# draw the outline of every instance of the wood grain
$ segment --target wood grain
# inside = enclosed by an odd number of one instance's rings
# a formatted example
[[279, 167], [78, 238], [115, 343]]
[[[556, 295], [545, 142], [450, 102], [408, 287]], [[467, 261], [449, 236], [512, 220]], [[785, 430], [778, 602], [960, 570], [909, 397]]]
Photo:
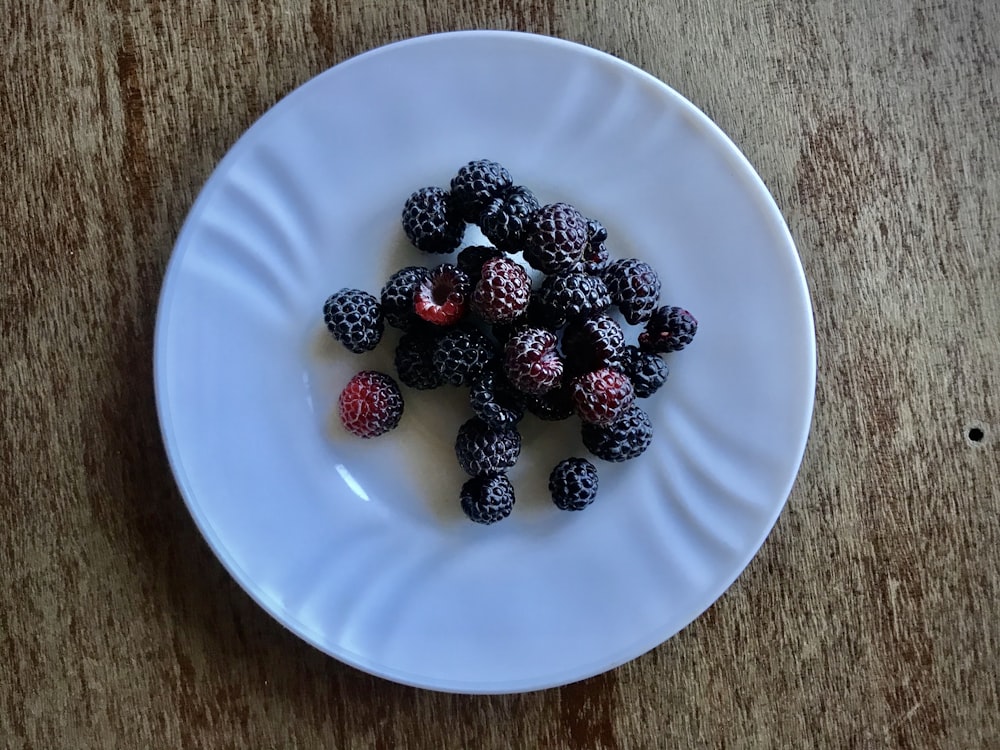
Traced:
[[[0, 745], [11, 748], [211, 747], [301, 748], [989, 747], [1000, 737], [1000, 481], [1000, 20], [979, 2], [767, 1], [753, 4], [589, 0], [268, 2], [252, 10], [237, 4], [7, 1], [0, 85], [3, 368], [0, 581]], [[716, 120], [747, 154], [777, 198], [800, 249], [814, 299], [820, 365], [814, 428], [798, 484], [772, 536], [732, 590], [671, 642], [612, 672], [566, 688], [519, 696], [463, 698], [400, 687], [354, 671], [304, 645], [261, 612], [228, 578], [198, 535], [173, 485], [157, 429], [151, 378], [152, 335], [158, 290], [175, 235], [199, 187], [234, 140], [275, 101], [327, 66], [379, 44], [430, 31], [485, 27], [527, 30], [576, 40], [620, 56], [670, 83]]]

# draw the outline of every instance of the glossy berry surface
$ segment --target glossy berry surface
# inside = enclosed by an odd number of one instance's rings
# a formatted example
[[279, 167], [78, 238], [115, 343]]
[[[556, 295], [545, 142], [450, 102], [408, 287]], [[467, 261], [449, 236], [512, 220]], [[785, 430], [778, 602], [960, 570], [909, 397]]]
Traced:
[[471, 478], [464, 483], [460, 492], [460, 504], [463, 511], [470, 520], [482, 524], [491, 524], [507, 518], [512, 511], [515, 500], [514, 488], [505, 474], [500, 474], [492, 476]]
[[647, 413], [633, 404], [619, 419], [609, 425], [599, 425], [583, 422], [581, 429], [581, 437], [586, 448], [597, 457], [610, 462], [620, 462], [633, 459], [644, 453], [651, 443], [654, 429]]
[[338, 398], [338, 411], [341, 422], [347, 430], [358, 437], [371, 438], [384, 434], [398, 426], [403, 412], [404, 405], [401, 393], [397, 384], [389, 375], [374, 371], [362, 371], [350, 379]]
[[561, 384], [563, 373], [563, 364], [557, 352], [557, 337], [551, 332], [543, 329], [525, 328], [512, 333], [505, 346], [504, 355], [504, 371], [511, 383], [519, 390], [525, 393], [539, 395], [551, 390]]
[[508, 253], [514, 253], [522, 250], [524, 237], [531, 216], [541, 205], [528, 188], [516, 185], [486, 204], [479, 218], [479, 225], [484, 235], [499, 249]]
[[469, 278], [473, 286], [479, 280], [484, 262], [496, 258], [503, 257], [503, 253], [495, 247], [484, 245], [470, 245], [459, 252], [456, 258], [456, 264]]
[[680, 351], [692, 342], [698, 328], [698, 322], [691, 313], [680, 307], [663, 306], [655, 310], [646, 324], [645, 329], [638, 337], [639, 347], [642, 351], [661, 353]]
[[669, 368], [661, 355], [657, 353], [640, 351], [637, 347], [629, 345], [623, 357], [623, 370], [632, 382], [636, 397], [646, 398], [652, 395], [663, 386], [669, 375]]
[[482, 267], [480, 278], [472, 294], [472, 309], [485, 321], [492, 324], [511, 323], [526, 311], [531, 293], [531, 282], [527, 273], [521, 265], [506, 257], [488, 260]]
[[611, 298], [602, 279], [582, 272], [548, 275], [532, 298], [529, 315], [534, 316], [534, 320], [547, 328], [560, 328], [573, 319], [603, 312], [611, 304]]
[[465, 225], [448, 192], [436, 187], [427, 187], [416, 191], [407, 199], [402, 214], [402, 224], [405, 234], [412, 244], [423, 252], [439, 254], [449, 253], [455, 250], [461, 242], [465, 229]]
[[458, 327], [442, 333], [435, 342], [432, 352], [432, 361], [443, 383], [455, 386], [469, 386], [488, 368], [496, 355], [496, 345], [482, 332], [473, 328]]
[[414, 297], [414, 313], [423, 320], [438, 326], [449, 326], [455, 324], [465, 316], [468, 306], [471, 289], [471, 285], [468, 276], [456, 266], [449, 264], [441, 264], [428, 272], [427, 276], [417, 288]]
[[597, 469], [591, 462], [581, 458], [569, 458], [560, 462], [550, 473], [548, 484], [549, 491], [554, 504], [561, 510], [578, 511], [590, 505], [596, 499], [599, 483]]
[[540, 420], [550, 422], [560, 421], [570, 418], [574, 413], [571, 389], [568, 383], [540, 395], [525, 395], [525, 409]]
[[617, 370], [609, 368], [603, 368], [577, 377], [570, 383], [574, 410], [583, 422], [601, 425], [607, 425], [617, 420], [634, 401], [634, 392], [632, 384], [628, 377]]
[[658, 305], [661, 289], [661, 282], [655, 270], [647, 263], [634, 259], [625, 259], [611, 262], [602, 274], [613, 305], [617, 306], [628, 323], [634, 325], [642, 323], [649, 319]]
[[570, 271], [581, 259], [589, 237], [587, 220], [576, 208], [564, 203], [557, 203], [541, 207], [532, 214], [524, 238], [523, 258], [534, 268], [547, 274]]
[[625, 334], [617, 321], [606, 315], [598, 315], [577, 320], [565, 327], [561, 344], [568, 371], [575, 373], [585, 373], [605, 367], [620, 366], [625, 350]]
[[400, 382], [409, 387], [420, 390], [430, 390], [441, 385], [443, 380], [433, 360], [433, 353], [437, 337], [421, 332], [410, 332], [404, 334], [397, 345], [394, 356], [394, 363]]
[[515, 464], [521, 452], [521, 438], [517, 430], [510, 428], [497, 429], [492, 427], [476, 416], [464, 423], [460, 428], [456, 439], [455, 450], [459, 464], [465, 472], [471, 476], [485, 476], [504, 472]]
[[427, 268], [419, 266], [407, 266], [393, 273], [383, 287], [380, 296], [380, 302], [385, 320], [390, 326], [404, 330], [408, 330], [419, 324], [420, 319], [415, 310], [415, 297], [420, 287], [429, 277], [430, 272]]
[[503, 373], [492, 369], [488, 369], [472, 383], [469, 393], [470, 405], [474, 413], [488, 425], [495, 429], [504, 429], [514, 427], [524, 416], [524, 408], [513, 387], [507, 380]]
[[473, 223], [478, 222], [482, 211], [492, 199], [503, 194], [512, 185], [511, 176], [503, 166], [490, 160], [476, 160], [468, 163], [460, 168], [450, 183], [452, 199], [457, 210], [464, 220]]
[[351, 352], [358, 354], [373, 350], [381, 340], [384, 330], [384, 322], [380, 303], [374, 296], [361, 290], [344, 288], [336, 292], [325, 301], [323, 309], [325, 325], [332, 336]]

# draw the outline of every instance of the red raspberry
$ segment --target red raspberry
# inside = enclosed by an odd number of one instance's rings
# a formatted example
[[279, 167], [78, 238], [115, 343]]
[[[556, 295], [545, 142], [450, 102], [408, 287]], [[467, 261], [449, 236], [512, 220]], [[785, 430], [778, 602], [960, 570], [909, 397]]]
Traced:
[[376, 371], [362, 371], [352, 378], [339, 396], [338, 406], [341, 422], [348, 431], [362, 438], [370, 438], [375, 437], [395, 428], [399, 424], [404, 406], [402, 396], [397, 384], [390, 376]]
[[414, 298], [415, 313], [421, 318], [436, 325], [447, 326], [458, 322], [466, 313], [470, 287], [469, 278], [464, 272], [450, 264], [441, 264], [432, 270], [418, 288]]
[[472, 298], [473, 309], [488, 323], [510, 323], [526, 310], [531, 295], [531, 281], [525, 269], [517, 263], [505, 257], [490, 260], [483, 264], [480, 279], [475, 288]]
[[557, 387], [561, 383], [563, 372], [563, 363], [557, 354], [557, 337], [547, 330], [535, 328], [525, 328], [513, 333], [505, 347], [504, 369], [510, 382], [522, 392], [534, 395], [540, 395]]
[[584, 422], [599, 425], [607, 425], [619, 418], [632, 403], [634, 399], [633, 385], [627, 376], [611, 368], [603, 368], [578, 377], [572, 381], [572, 396], [574, 407], [578, 415]]

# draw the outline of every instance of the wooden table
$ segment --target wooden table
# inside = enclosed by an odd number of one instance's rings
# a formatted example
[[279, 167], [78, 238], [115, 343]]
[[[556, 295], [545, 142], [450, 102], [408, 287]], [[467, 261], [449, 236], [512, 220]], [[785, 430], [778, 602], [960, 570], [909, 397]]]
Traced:
[[[288, 748], [995, 747], [1000, 737], [1000, 204], [1000, 15], [977, 2], [873, 2], [649, 3], [632, 0], [382, 3], [272, 0], [252, 10], [236, 4], [95, 2], [7, 4], [0, 86], [3, 325], [0, 589], [0, 746], [12, 748], [227, 747]], [[745, 152], [774, 194], [798, 244], [816, 308], [819, 372], [814, 428], [797, 485], [772, 535], [739, 581], [703, 616], [671, 641], [615, 671], [560, 689], [508, 697], [462, 697], [401, 687], [355, 671], [303, 644], [257, 608], [218, 565], [183, 507], [164, 456], [154, 406], [150, 353], [157, 293], [175, 236], [200, 186], [235, 139], [281, 96], [330, 65], [375, 46], [416, 34], [462, 28], [513, 28], [564, 37], [610, 52], [668, 82], [718, 122]]]

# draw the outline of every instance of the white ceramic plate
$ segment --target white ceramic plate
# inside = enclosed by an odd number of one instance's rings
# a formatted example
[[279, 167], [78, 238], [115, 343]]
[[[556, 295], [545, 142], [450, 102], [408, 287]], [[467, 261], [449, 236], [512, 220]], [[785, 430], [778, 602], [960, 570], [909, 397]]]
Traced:
[[[605, 671], [652, 649], [692, 621], [732, 584], [772, 528], [796, 476], [810, 425], [815, 377], [814, 335], [809, 296], [795, 248], [770, 194], [740, 152], [706, 116], [663, 83], [611, 56], [561, 40], [507, 32], [463, 32], [411, 39], [348, 60], [297, 89], [259, 120], [225, 156], [197, 199], [174, 249], [160, 299], [155, 344], [156, 391], [164, 440], [179, 487], [201, 532], [232, 575], [263, 608], [303, 639], [348, 664], [402, 683], [458, 692], [515, 692], [560, 685]], [[644, 402], [658, 431], [648, 453], [620, 466], [599, 462], [602, 492], [584, 513], [559, 512], [547, 498], [546, 476], [558, 458], [585, 454], [572, 420], [553, 426], [526, 418], [522, 458], [511, 474], [519, 496], [511, 518], [487, 528], [464, 520], [456, 499], [463, 477], [453, 457], [453, 435], [467, 415], [459, 389], [405, 393], [407, 407], [400, 429], [371, 442], [350, 437], [331, 420], [338, 392], [355, 371], [391, 367], [392, 333], [374, 354], [350, 355], [323, 332], [320, 307], [328, 294], [344, 285], [377, 292], [390, 273], [405, 264], [441, 262], [407, 246], [399, 221], [402, 203], [417, 186], [446, 183], [458, 167], [475, 157], [498, 160], [545, 202], [565, 199], [606, 224], [615, 256], [648, 259], [664, 277], [663, 302], [688, 307], [701, 321], [694, 345], [670, 357], [672, 376], [662, 391]]]

